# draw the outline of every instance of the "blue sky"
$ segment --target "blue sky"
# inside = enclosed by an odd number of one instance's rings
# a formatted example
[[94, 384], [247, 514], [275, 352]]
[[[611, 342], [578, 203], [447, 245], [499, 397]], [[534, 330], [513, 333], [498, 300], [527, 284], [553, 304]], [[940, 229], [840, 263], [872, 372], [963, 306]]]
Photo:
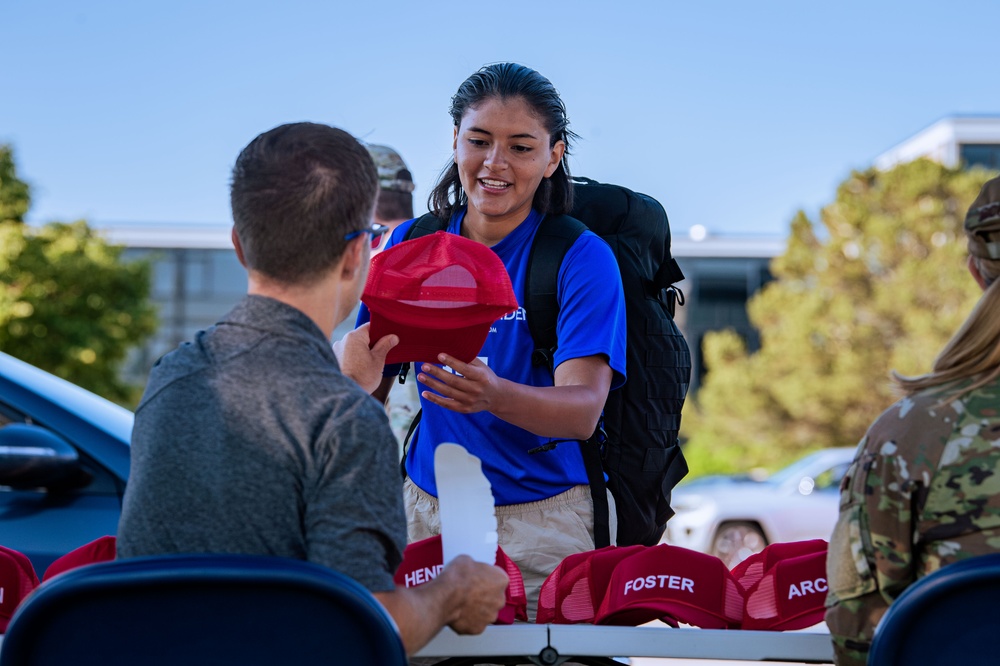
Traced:
[[624, 184], [661, 199], [677, 235], [698, 223], [723, 234], [784, 234], [798, 208], [814, 216], [852, 169], [867, 167], [875, 156], [942, 117], [957, 113], [1000, 114], [995, 26], [1000, 24], [1000, 4], [996, 0], [686, 1], [521, 1], [461, 3], [434, 1], [281, 2], [0, 0], [4, 70], [0, 99], [0, 141], [14, 145], [20, 175], [34, 186], [30, 222], [85, 218], [98, 225], [127, 222], [228, 223], [228, 175], [238, 151], [257, 134], [285, 122], [307, 120], [337, 125], [368, 141], [396, 146], [414, 173], [419, 210], [451, 150], [450, 97], [465, 78], [483, 64], [510, 59], [536, 68], [556, 85], [567, 104], [572, 128], [581, 136], [570, 159], [573, 173]]

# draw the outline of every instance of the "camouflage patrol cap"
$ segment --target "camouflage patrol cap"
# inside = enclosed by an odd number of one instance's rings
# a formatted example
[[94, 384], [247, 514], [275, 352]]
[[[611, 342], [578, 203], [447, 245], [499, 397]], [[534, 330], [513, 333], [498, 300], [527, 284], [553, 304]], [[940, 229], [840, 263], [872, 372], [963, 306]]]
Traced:
[[415, 188], [410, 171], [398, 153], [390, 147], [384, 145], [368, 144], [367, 148], [377, 168], [380, 189], [408, 193], [412, 192]]
[[1000, 210], [1000, 176], [985, 183], [980, 192], [968, 211], [965, 221], [965, 228], [968, 238], [968, 249], [970, 254], [979, 258], [996, 260], [1000, 258]]

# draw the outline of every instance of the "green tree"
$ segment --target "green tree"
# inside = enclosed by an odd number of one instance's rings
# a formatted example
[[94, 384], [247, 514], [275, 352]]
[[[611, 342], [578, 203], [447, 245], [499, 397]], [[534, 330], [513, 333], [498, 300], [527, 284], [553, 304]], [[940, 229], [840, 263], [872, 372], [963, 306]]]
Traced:
[[965, 267], [964, 213], [991, 172], [948, 168], [925, 158], [884, 171], [855, 172], [839, 186], [835, 201], [821, 210], [822, 234], [802, 211], [794, 218], [785, 253], [771, 263], [774, 280], [748, 302], [748, 315], [762, 337], [760, 349], [750, 354], [737, 334], [727, 331], [706, 335], [703, 352], [708, 371], [703, 385], [685, 415], [688, 457], [695, 473], [742, 471], [758, 466], [772, 469], [819, 447], [855, 445], [876, 416], [898, 398], [888, 377], [892, 368], [906, 375], [928, 372], [935, 356], [968, 314], [980, 293]]
[[30, 206], [30, 188], [28, 184], [17, 177], [14, 162], [12, 149], [8, 146], [0, 145], [0, 222], [22, 222]]
[[0, 350], [122, 404], [134, 405], [140, 389], [121, 382], [119, 370], [129, 350], [147, 338], [156, 328], [155, 310], [149, 299], [151, 267], [146, 262], [123, 262], [121, 247], [109, 244], [83, 221], [68, 223], [53, 222], [40, 227], [29, 226], [23, 221], [30, 204], [30, 187], [17, 177], [11, 147], [0, 145]]

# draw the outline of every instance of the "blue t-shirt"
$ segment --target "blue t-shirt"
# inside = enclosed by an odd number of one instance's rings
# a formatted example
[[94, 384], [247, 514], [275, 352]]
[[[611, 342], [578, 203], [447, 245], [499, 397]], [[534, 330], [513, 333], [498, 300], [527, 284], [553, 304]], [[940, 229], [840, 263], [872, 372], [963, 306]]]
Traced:
[[[549, 450], [528, 455], [528, 451], [554, 440], [540, 437], [485, 412], [461, 414], [439, 407], [421, 397], [423, 414], [407, 454], [406, 469], [413, 482], [433, 496], [437, 496], [433, 462], [435, 445], [446, 441], [460, 444], [480, 459], [498, 505], [516, 504], [546, 499], [588, 481], [578, 443], [566, 440]], [[626, 324], [624, 298], [619, 270], [611, 249], [604, 240], [587, 230], [569, 249], [559, 270], [556, 366], [569, 359], [597, 355], [606, 356], [613, 371], [612, 389], [624, 384], [626, 361]], [[498, 376], [520, 384], [541, 387], [554, 386], [550, 370], [530, 363], [534, 347], [523, 306], [495, 322], [478, 357]], [[543, 216], [535, 210], [505, 238], [491, 248], [504, 263], [520, 304], [524, 302], [524, 285], [532, 241]], [[385, 249], [402, 241], [413, 220], [396, 227]], [[459, 234], [465, 209], [453, 213], [447, 232]], [[369, 310], [362, 304], [357, 325], [369, 321]], [[385, 375], [398, 374], [398, 366], [387, 366]], [[429, 389], [420, 383], [419, 392]]]

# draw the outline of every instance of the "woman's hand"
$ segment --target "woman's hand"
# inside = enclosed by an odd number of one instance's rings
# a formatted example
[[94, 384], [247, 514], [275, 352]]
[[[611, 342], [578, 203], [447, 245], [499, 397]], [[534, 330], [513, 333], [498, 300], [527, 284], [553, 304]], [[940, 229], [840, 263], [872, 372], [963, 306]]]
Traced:
[[597, 355], [571, 359], [560, 364], [554, 374], [555, 385], [550, 387], [536, 387], [519, 384], [497, 376], [486, 364], [477, 359], [468, 364], [446, 354], [440, 354], [438, 360], [451, 370], [425, 363], [420, 365], [418, 379], [433, 391], [422, 391], [422, 398], [451, 411], [467, 414], [486, 411], [507, 422], [540, 436], [584, 440], [593, 433], [608, 395], [613, 373], [605, 356]]
[[504, 386], [507, 382], [497, 377], [489, 367], [477, 358], [470, 363], [465, 363], [452, 356], [441, 353], [437, 359], [451, 370], [427, 363], [421, 364], [418, 379], [433, 391], [423, 391], [422, 396], [431, 402], [452, 411], [466, 414], [484, 411], [493, 411], [502, 399]]

